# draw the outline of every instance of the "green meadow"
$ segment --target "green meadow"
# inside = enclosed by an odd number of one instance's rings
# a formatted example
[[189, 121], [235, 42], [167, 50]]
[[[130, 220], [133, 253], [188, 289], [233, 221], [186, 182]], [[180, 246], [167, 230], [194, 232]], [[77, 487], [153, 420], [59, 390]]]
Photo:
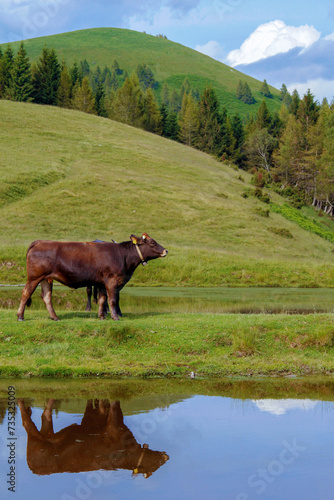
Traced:
[[0, 173], [0, 284], [24, 283], [25, 279], [25, 256], [28, 245], [36, 239], [53, 239], [91, 241], [95, 239], [125, 241], [132, 234], [148, 233], [169, 250], [168, 257], [137, 269], [130, 285], [219, 286], [331, 287], [334, 283], [333, 246], [334, 222], [326, 217], [320, 217], [311, 208], [297, 212], [302, 221], [286, 217], [285, 200], [270, 190], [266, 190], [272, 203], [264, 203], [255, 197], [250, 175], [199, 151], [129, 126], [79, 112], [35, 105], [0, 101], [1, 144]]
[[[124, 241], [132, 234], [148, 233], [169, 250], [168, 257], [139, 267], [128, 286], [273, 287], [331, 288], [334, 284], [333, 245], [333, 221], [326, 217], [320, 217], [310, 208], [294, 211], [277, 193], [265, 188], [271, 200], [267, 204], [254, 196], [251, 176], [194, 149], [119, 123], [79, 112], [35, 105], [0, 101], [1, 152], [0, 163], [0, 285], [25, 283], [25, 256], [28, 245], [35, 239], [53, 239], [90, 241], [96, 239]], [[60, 323], [51, 322], [42, 304], [42, 310], [27, 310], [25, 323], [16, 322], [16, 308], [0, 309], [0, 377], [27, 376], [51, 377], [122, 376], [186, 376], [192, 371], [202, 375], [325, 374], [333, 372], [333, 315], [328, 313], [301, 315], [178, 313], [141, 312], [128, 314], [118, 322], [97, 320], [96, 314], [79, 311], [59, 311]]]

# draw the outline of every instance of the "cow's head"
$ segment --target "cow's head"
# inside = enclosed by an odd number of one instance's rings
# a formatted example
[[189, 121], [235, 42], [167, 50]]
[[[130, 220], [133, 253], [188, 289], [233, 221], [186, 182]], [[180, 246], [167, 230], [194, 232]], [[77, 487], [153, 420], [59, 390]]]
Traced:
[[138, 237], [134, 235], [130, 237], [132, 242], [136, 247], [140, 257], [141, 257], [142, 263], [146, 263], [147, 261], [161, 257], [165, 257], [169, 251], [163, 247], [159, 244], [152, 238], [146, 233], [143, 233], [141, 237]]

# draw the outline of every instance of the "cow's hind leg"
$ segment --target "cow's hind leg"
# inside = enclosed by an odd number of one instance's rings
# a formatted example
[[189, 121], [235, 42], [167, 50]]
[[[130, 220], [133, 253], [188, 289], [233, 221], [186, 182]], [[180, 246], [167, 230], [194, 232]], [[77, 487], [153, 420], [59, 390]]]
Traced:
[[42, 294], [41, 292], [42, 298], [43, 300], [49, 313], [51, 319], [57, 321], [59, 320], [53, 308], [52, 301], [52, 290], [53, 284], [51, 279], [50, 283], [48, 280], [44, 280], [41, 282]]
[[117, 286], [114, 282], [114, 280], [110, 279], [112, 280], [108, 280], [108, 281], [105, 285], [107, 291], [108, 299], [110, 307], [111, 316], [113, 320], [119, 320], [119, 318], [116, 306], [117, 306], [117, 292], [118, 294]]
[[88, 286], [86, 290], [87, 292], [87, 300], [86, 311], [91, 311], [91, 304], [92, 290], [92, 286]]
[[17, 313], [18, 321], [23, 321], [24, 319], [24, 315], [25, 307], [30, 305], [31, 300], [31, 296], [35, 290], [41, 280], [40, 278], [35, 280], [29, 281], [27, 282], [22, 292], [22, 295], [20, 305]]

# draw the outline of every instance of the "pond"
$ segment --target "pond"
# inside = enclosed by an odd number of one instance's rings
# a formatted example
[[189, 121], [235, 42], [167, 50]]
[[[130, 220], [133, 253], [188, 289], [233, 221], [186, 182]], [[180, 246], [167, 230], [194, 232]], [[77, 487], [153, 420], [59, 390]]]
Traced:
[[44, 497], [50, 500], [127, 499], [186, 499], [241, 500], [262, 498], [266, 500], [329, 499], [333, 497], [332, 465], [334, 458], [334, 380], [329, 379], [205, 380], [59, 381], [9, 380], [0, 382], [1, 460], [0, 498], [26, 499]]
[[[201, 312], [214, 313], [307, 313], [322, 312], [334, 312], [334, 288], [325, 289], [303, 288], [230, 288], [218, 287], [214, 288], [188, 287], [125, 287], [120, 296], [121, 309], [125, 313], [176, 312], [195, 313]], [[80, 310], [85, 310], [87, 299], [84, 289], [74, 290], [61, 286], [54, 286], [53, 299], [55, 309]], [[21, 295], [22, 288], [0, 287], [0, 308], [18, 308]], [[33, 295], [32, 309], [46, 309], [41, 299], [39, 289]], [[97, 312], [97, 306], [93, 303], [93, 310]]]

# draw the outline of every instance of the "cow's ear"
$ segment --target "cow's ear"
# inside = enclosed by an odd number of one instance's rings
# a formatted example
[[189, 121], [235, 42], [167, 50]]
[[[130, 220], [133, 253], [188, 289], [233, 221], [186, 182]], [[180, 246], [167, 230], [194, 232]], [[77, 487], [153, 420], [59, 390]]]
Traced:
[[130, 237], [133, 244], [137, 244], [138, 243], [138, 239], [135, 235], [131, 235]]
[[143, 233], [142, 236], [142, 240], [145, 240], [150, 237], [148, 235], [147, 233]]

